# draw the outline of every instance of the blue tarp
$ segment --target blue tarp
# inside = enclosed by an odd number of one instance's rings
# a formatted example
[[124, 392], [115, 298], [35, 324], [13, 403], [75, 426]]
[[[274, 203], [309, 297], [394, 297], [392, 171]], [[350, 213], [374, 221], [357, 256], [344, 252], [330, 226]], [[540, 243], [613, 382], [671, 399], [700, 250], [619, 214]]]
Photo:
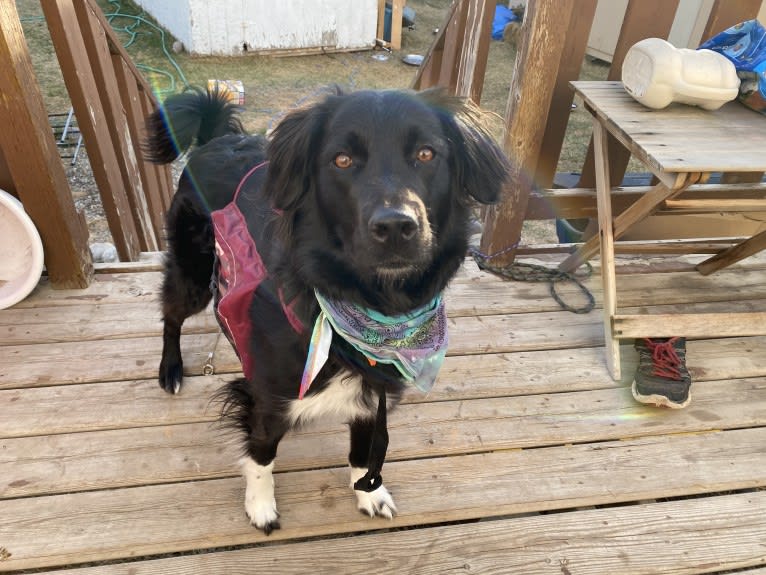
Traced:
[[505, 28], [508, 23], [519, 20], [516, 15], [511, 9], [501, 5], [497, 5], [495, 11], [492, 29], [492, 38], [496, 40], [503, 40], [503, 33]]

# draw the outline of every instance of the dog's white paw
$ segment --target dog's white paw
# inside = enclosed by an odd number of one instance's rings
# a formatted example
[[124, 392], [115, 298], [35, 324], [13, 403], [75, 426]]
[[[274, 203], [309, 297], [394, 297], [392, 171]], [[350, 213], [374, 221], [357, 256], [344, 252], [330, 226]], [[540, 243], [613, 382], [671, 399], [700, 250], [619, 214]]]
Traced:
[[261, 530], [267, 535], [280, 527], [274, 492], [274, 482], [272, 472], [274, 466], [273, 462], [266, 466], [259, 465], [250, 458], [243, 458], [242, 463], [243, 474], [246, 480], [245, 509], [250, 522], [257, 528]]
[[365, 475], [367, 470], [363, 468], [351, 468], [351, 477], [350, 486], [353, 490], [357, 500], [357, 508], [363, 513], [371, 517], [380, 516], [391, 520], [398, 512], [391, 495], [384, 485], [380, 485], [378, 488], [371, 492], [367, 492], [353, 489], [355, 483]]

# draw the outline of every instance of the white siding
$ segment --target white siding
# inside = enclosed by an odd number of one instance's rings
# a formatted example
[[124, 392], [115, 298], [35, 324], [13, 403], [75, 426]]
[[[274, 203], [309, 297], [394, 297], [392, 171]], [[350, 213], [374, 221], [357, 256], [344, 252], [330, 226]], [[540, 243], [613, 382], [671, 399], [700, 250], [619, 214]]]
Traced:
[[192, 42], [189, 0], [136, 0], [136, 3], [153, 16], [157, 21], [161, 25], [186, 46], [190, 46]]
[[330, 49], [360, 49], [374, 46], [376, 36], [378, 0], [285, 0], [278, 2], [271, 0], [162, 0], [139, 0], [140, 4], [164, 26], [182, 41], [189, 52], [200, 54], [240, 54], [246, 44], [248, 50], [286, 50], [324, 47]]

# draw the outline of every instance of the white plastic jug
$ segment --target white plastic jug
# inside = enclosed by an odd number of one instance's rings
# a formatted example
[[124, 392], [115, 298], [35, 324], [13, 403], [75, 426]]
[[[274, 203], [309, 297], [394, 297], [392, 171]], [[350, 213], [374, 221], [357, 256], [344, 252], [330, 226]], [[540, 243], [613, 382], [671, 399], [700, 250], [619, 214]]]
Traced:
[[740, 82], [734, 64], [721, 54], [708, 50], [679, 49], [661, 38], [648, 38], [638, 42], [630, 48], [624, 60], [622, 70], [622, 82], [627, 92], [643, 105], [655, 109], [661, 109], [674, 102], [698, 106], [707, 110], [714, 110], [737, 97]]

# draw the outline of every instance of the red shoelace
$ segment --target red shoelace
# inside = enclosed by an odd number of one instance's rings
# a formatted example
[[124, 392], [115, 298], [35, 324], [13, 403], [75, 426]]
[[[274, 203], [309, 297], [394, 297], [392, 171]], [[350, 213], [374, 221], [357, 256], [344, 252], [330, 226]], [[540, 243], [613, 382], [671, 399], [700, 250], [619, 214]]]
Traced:
[[654, 365], [653, 375], [660, 377], [677, 380], [681, 380], [682, 378], [679, 368], [681, 361], [673, 345], [679, 338], [674, 337], [666, 341], [656, 343], [649, 339], [645, 339], [647, 346], [652, 353], [653, 367]]

